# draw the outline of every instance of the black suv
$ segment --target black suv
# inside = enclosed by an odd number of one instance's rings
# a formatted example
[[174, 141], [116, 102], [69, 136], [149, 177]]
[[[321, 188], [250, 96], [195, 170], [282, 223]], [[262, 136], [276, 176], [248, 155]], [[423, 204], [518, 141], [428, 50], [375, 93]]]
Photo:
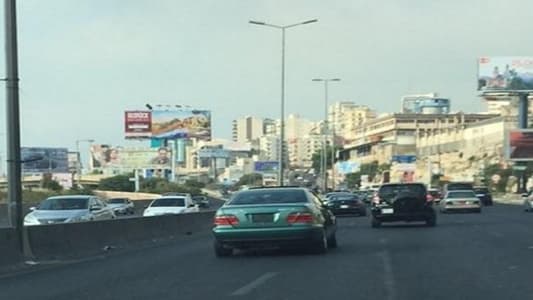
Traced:
[[436, 226], [436, 213], [432, 206], [431, 202], [427, 200], [427, 190], [424, 184], [418, 183], [397, 183], [395, 184], [385, 184], [380, 187], [372, 203], [372, 227], [376, 228], [381, 226], [382, 222], [387, 222], [404, 221], [408, 222], [419, 221], [424, 221], [427, 226]]

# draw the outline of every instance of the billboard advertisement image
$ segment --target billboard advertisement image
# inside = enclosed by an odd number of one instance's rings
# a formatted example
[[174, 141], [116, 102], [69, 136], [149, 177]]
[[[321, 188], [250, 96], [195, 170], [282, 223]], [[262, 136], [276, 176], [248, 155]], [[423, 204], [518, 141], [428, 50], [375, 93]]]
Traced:
[[90, 150], [91, 154], [91, 169], [132, 169], [136, 168], [157, 169], [162, 169], [171, 168], [171, 164], [172, 150], [166, 147], [154, 148], [130, 148], [112, 147], [108, 145], [92, 145]]
[[125, 125], [125, 138], [150, 138], [152, 134], [151, 125], [152, 127], [152, 119], [150, 111], [126, 111], [124, 119]]
[[507, 155], [508, 159], [515, 161], [533, 161], [533, 129], [515, 129], [509, 131], [506, 142], [507, 146]]
[[533, 91], [533, 57], [481, 57], [478, 61], [478, 90], [487, 92], [494, 91]]
[[22, 173], [69, 173], [68, 154], [68, 148], [55, 148], [33, 147], [21, 147], [21, 160], [25, 162], [22, 165]]
[[260, 173], [274, 173], [278, 172], [279, 168], [279, 162], [277, 161], [257, 161], [255, 162], [254, 163], [254, 171]]
[[336, 169], [338, 174], [346, 174], [355, 173], [360, 171], [360, 164], [357, 162], [344, 161], [340, 162], [337, 162], [336, 165]]
[[195, 138], [203, 140], [211, 140], [211, 115], [210, 111], [204, 110], [154, 110], [152, 113], [152, 137], [162, 139], [191, 138]]

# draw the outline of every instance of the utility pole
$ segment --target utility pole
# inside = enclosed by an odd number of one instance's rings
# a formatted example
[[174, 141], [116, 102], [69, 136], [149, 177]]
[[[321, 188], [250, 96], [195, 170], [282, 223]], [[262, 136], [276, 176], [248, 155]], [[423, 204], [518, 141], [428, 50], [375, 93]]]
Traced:
[[22, 201], [21, 167], [20, 134], [19, 97], [18, 53], [17, 46], [17, 33], [16, 4], [16, 0], [4, 0], [5, 24], [5, 40], [6, 62], [6, 99], [7, 143], [7, 163], [9, 214], [10, 225], [15, 228], [19, 242], [20, 252], [23, 253], [23, 234]]

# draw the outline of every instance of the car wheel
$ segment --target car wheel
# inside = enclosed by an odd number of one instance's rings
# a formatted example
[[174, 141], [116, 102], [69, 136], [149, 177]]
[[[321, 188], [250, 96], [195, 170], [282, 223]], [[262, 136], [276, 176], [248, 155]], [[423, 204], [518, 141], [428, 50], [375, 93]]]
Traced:
[[231, 248], [227, 248], [221, 243], [217, 241], [215, 241], [214, 244], [215, 255], [218, 257], [227, 257], [232, 255], [233, 253], [233, 249]]
[[366, 208], [364, 211], [363, 209], [360, 213], [361, 216], [367, 216], [367, 213]]
[[338, 246], [336, 237], [336, 233], [333, 233], [327, 241], [327, 246], [332, 249], [337, 248]]
[[324, 254], [327, 252], [328, 246], [328, 240], [325, 232], [323, 231], [321, 235], [321, 237], [320, 241], [316, 242], [312, 250], [314, 254]]
[[372, 228], [377, 228], [381, 227], [381, 221], [373, 217], [371, 223]]

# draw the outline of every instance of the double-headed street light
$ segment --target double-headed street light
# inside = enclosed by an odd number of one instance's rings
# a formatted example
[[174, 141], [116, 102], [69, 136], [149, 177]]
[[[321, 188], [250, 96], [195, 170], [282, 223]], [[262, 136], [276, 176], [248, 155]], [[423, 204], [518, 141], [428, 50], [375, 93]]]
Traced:
[[80, 187], [81, 185], [81, 157], [80, 148], [79, 144], [82, 142], [88, 142], [89, 144], [94, 143], [94, 140], [92, 139], [79, 139], [81, 140], [76, 140], [77, 161], [76, 167], [77, 181], [77, 186]]
[[[324, 192], [327, 192], [327, 150], [328, 128], [328, 88], [329, 82], [338, 82], [342, 80], [338, 78], [325, 79], [327, 78], [316, 78], [311, 81], [318, 82], [324, 82], [325, 95], [324, 110], [324, 120], [323, 143], [321, 164], [323, 183], [323, 188]], [[333, 154], [331, 159], [332, 167], [332, 188], [335, 189], [334, 166], [334, 156]], [[335, 145], [335, 141], [334, 124], [332, 121], [332, 151], [334, 151]]]
[[285, 116], [285, 30], [289, 28], [312, 23], [319, 21], [316, 19], [306, 21], [284, 26], [269, 24], [268, 23], [250, 20], [249, 24], [260, 25], [280, 29], [281, 29], [282, 33], [281, 74], [281, 107], [280, 130], [280, 143], [279, 150], [280, 148], [279, 165], [279, 185], [282, 186], [284, 185], [284, 150], [285, 128], [284, 120]]

